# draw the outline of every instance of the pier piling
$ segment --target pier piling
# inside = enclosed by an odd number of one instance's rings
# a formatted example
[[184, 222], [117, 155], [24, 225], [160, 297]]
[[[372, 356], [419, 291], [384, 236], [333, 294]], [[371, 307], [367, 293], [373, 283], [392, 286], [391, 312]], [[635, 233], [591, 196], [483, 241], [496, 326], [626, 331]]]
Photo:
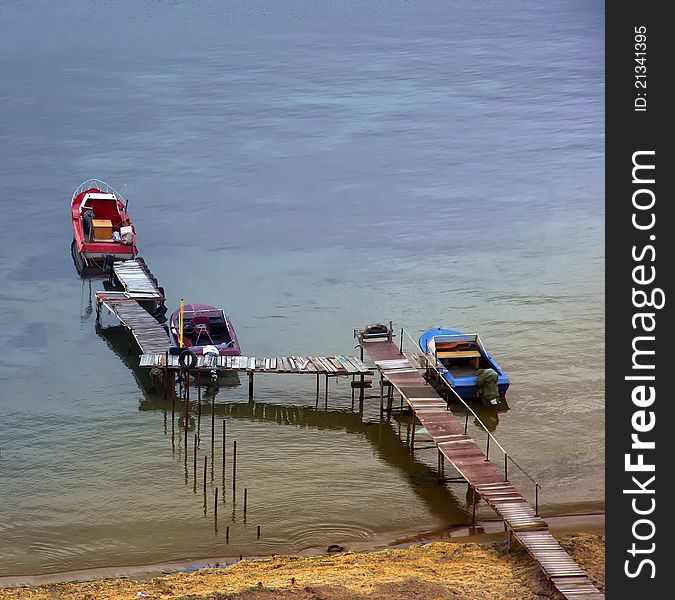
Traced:
[[232, 483], [233, 499], [236, 489], [236, 479], [237, 457], [237, 442], [235, 439], [233, 442], [233, 456], [232, 479]]

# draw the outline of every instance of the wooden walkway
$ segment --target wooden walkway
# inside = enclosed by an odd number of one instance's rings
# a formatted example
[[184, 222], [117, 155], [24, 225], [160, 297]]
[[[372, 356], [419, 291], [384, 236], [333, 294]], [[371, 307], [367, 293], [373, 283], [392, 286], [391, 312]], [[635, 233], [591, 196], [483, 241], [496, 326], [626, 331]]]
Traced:
[[121, 323], [128, 328], [135, 339], [142, 353], [164, 353], [168, 350], [170, 343], [168, 335], [162, 325], [133, 299], [119, 293], [96, 292], [97, 313], [99, 313], [101, 304], [115, 314]]
[[114, 276], [129, 297], [140, 300], [163, 300], [164, 296], [156, 284], [151, 278], [148, 269], [137, 259], [132, 260], [113, 262], [113, 272]]
[[[356, 357], [338, 355], [329, 357], [303, 357], [295, 356], [268, 358], [236, 356], [198, 356], [196, 368], [215, 369], [221, 371], [235, 371], [269, 373], [291, 373], [336, 376], [359, 375], [372, 375], [373, 371]], [[166, 351], [159, 353], [144, 353], [140, 359], [140, 366], [147, 368], [157, 367], [162, 368], [166, 366]], [[168, 369], [179, 369], [179, 355], [169, 355]]]
[[591, 582], [587, 575], [572, 559], [551, 534], [546, 523], [506, 478], [505, 469], [499, 468], [489, 460], [473, 439], [465, 433], [465, 425], [450, 412], [448, 405], [417, 370], [422, 364], [418, 356], [414, 356], [415, 365], [404, 355], [400, 354], [399, 349], [392, 341], [369, 341], [360, 336], [359, 341], [377, 367], [383, 379], [389, 382], [402, 396], [437, 445], [439, 450], [475, 491], [503, 520], [509, 531], [509, 536], [514, 535], [536, 561], [557, 590], [567, 599], [594, 600], [604, 599], [604, 595]]

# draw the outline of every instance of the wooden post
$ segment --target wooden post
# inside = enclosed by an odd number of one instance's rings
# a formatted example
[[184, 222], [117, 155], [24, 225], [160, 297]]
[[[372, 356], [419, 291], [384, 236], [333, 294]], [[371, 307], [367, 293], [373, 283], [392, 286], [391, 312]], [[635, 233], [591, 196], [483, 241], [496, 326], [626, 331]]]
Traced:
[[186, 387], [185, 410], [185, 424], [184, 422], [185, 430], [185, 447], [187, 451], [188, 430], [189, 416], [189, 376], [186, 371], [186, 375], [188, 378]]
[[329, 376], [330, 375], [326, 374], [325, 379], [325, 409], [327, 410], [328, 397], [329, 385]]
[[211, 449], [212, 459], [213, 459], [215, 439], [215, 395], [216, 397], [215, 390], [212, 397], [211, 416]]
[[257, 539], [260, 539], [261, 533], [261, 527], [259, 524], [257, 527]]
[[315, 409], [318, 409], [319, 396], [320, 390], [320, 375], [321, 374], [317, 373], [316, 378], [316, 394]]
[[476, 520], [475, 516], [476, 512], [476, 491], [474, 486], [472, 486], [472, 525], [475, 525]]
[[169, 371], [168, 365], [169, 357], [169, 353], [167, 350], [165, 354], [164, 378], [164, 399], [168, 399]]
[[214, 512], [214, 517], [217, 523], [218, 503], [218, 499], [219, 491], [217, 486], [215, 489], [215, 493]]
[[416, 416], [413, 410], [412, 420], [411, 433], [411, 439], [410, 443], [411, 451], [415, 451], [414, 450], [416, 427]]
[[244, 505], [243, 510], [245, 516], [247, 512], [247, 510], [248, 491], [246, 487], [244, 490]]
[[172, 408], [172, 422], [175, 418], [175, 405], [176, 401], [175, 386], [175, 374], [172, 370], [171, 373], [171, 381], [170, 385], [171, 385]]
[[249, 402], [253, 401], [254, 395], [254, 373], [252, 370], [248, 372], [249, 386]]
[[489, 461], [489, 455], [490, 441], [490, 437], [489, 432], [488, 432], [486, 444], [486, 456], [485, 461]]
[[222, 487], [223, 491], [222, 498], [225, 503], [225, 490], [226, 468], [226, 422], [227, 421], [223, 420], [222, 425], [223, 425], [222, 429], [223, 433], [222, 440]]
[[232, 478], [232, 482], [233, 498], [236, 488], [236, 478], [237, 456], [237, 443], [234, 439], [233, 446], [233, 457]]
[[380, 418], [382, 418], [384, 410], [384, 379], [382, 373], [380, 373]]
[[204, 497], [206, 500], [207, 473], [207, 467], [208, 457], [206, 454], [204, 457], [204, 461], [203, 482], [203, 491]]
[[468, 428], [468, 424], [469, 412], [467, 407], [465, 418], [464, 435], [467, 435]]
[[194, 437], [193, 461], [194, 482], [194, 486], [193, 493], [197, 494], [196, 493], [197, 479], [196, 481], [197, 473], [197, 456], [198, 442], [198, 438], [196, 434]]

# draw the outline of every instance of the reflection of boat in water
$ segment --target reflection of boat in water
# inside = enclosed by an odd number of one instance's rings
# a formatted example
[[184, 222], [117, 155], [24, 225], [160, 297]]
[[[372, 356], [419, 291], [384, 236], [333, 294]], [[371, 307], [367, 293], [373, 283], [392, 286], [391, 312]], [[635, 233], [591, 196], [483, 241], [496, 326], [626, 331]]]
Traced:
[[[241, 352], [237, 337], [229, 317], [225, 315], [223, 310], [204, 304], [185, 304], [183, 312], [183, 326], [182, 347], [188, 348], [197, 355], [204, 354], [205, 348], [213, 347], [221, 356], [240, 356]], [[169, 331], [172, 343], [175, 348], [180, 348], [180, 308], [171, 315], [169, 326]]]
[[126, 260], [134, 258], [138, 253], [135, 233], [127, 209], [128, 201], [124, 200], [119, 193], [106, 183], [95, 179], [91, 179], [80, 184], [73, 194], [71, 200], [71, 213], [73, 229], [73, 242], [71, 248], [76, 267], [81, 274], [88, 272], [102, 272], [107, 261]]
[[[165, 405], [167, 401], [164, 397], [163, 383], [160, 374], [156, 374], [150, 369], [139, 367], [139, 353], [129, 353], [129, 334], [124, 326], [115, 326], [103, 327], [97, 324], [96, 329], [97, 334], [106, 341], [107, 345], [132, 372], [138, 386], [142, 390], [145, 400], [153, 404], [160, 402]], [[215, 382], [209, 378], [208, 373], [204, 373], [200, 383], [204, 394], [210, 396], [220, 387], [236, 387], [241, 385], [238, 374], [234, 371], [222, 373]], [[191, 376], [191, 384], [196, 384], [195, 376]], [[171, 402], [169, 398], [169, 409]]]
[[[477, 334], [467, 334], [453, 330], [437, 328], [426, 332], [420, 337], [419, 346], [436, 365], [441, 376], [462, 399], [471, 399], [481, 397], [496, 404], [503, 399], [510, 384], [510, 380], [486, 350]], [[487, 390], [494, 389], [494, 394]]]

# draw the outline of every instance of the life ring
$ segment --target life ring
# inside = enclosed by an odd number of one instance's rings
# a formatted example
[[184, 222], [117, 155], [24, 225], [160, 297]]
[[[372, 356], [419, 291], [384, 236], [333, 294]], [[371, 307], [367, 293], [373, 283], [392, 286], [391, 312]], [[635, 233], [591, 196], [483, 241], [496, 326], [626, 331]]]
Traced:
[[182, 369], [187, 370], [193, 369], [197, 364], [197, 357], [195, 353], [189, 349], [185, 349], [180, 353], [179, 358], [179, 363]]

